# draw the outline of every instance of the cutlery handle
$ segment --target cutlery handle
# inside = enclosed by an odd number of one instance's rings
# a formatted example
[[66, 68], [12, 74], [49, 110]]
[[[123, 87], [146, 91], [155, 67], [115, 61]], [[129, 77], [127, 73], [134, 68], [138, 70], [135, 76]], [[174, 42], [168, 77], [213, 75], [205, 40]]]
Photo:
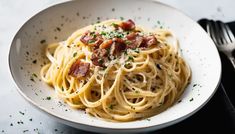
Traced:
[[229, 56], [229, 60], [230, 60], [235, 70], [235, 58], [233, 56]]
[[[229, 96], [228, 96], [224, 87], [222, 83], [221, 82], [220, 86], [222, 90], [223, 95], [224, 93], [223, 97], [224, 95], [223, 99], [225, 103], [227, 110], [228, 113], [231, 121], [232, 125], [235, 125], [235, 108], [230, 99], [229, 100]], [[235, 131], [235, 126], [233, 129], [234, 133]]]

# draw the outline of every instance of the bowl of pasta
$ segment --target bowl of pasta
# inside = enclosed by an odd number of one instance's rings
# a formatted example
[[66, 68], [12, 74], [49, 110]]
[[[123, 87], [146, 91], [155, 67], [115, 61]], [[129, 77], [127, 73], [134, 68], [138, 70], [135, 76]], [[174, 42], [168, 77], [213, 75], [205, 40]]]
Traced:
[[111, 0], [88, 1], [77, 0], [58, 4], [41, 11], [26, 22], [20, 29], [13, 39], [9, 54], [9, 65], [11, 73], [21, 95], [34, 106], [54, 118], [63, 123], [83, 130], [97, 132], [146, 132], [163, 128], [181, 121], [192, 115], [206, 104], [216, 91], [221, 75], [221, 64], [218, 52], [212, 41], [198, 24], [178, 10], [158, 2], [138, 0], [119, 1]]

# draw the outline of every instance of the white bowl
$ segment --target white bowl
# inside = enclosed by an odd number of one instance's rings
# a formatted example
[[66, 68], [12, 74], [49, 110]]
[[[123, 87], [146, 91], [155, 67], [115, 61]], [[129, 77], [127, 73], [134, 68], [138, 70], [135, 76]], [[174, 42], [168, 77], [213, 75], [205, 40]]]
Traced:
[[[207, 103], [216, 90], [220, 80], [221, 72], [221, 64], [217, 49], [205, 31], [195, 22], [179, 11], [166, 5], [156, 2], [140, 0], [139, 1], [125, 0], [101, 0], [97, 1], [93, 0], [78, 0], [67, 2], [50, 7], [37, 14], [25, 23], [18, 32], [12, 42], [9, 54], [9, 63], [12, 76], [18, 88], [19, 93], [29, 102], [44, 112], [66, 124], [84, 130], [96, 132], [144, 132], [159, 129], [176, 123], [192, 115]], [[192, 70], [192, 81], [182, 96], [181, 101], [165, 111], [148, 119], [122, 123], [114, 123], [101, 120], [86, 114], [82, 110], [71, 109], [56, 97], [53, 89], [39, 79], [32, 75], [34, 72], [39, 78], [39, 73], [41, 66], [45, 60], [43, 57], [46, 44], [59, 41], [64, 40], [77, 29], [95, 22], [113, 18], [121, 18], [132, 19], [138, 24], [149, 28], [158, 27], [170, 28], [178, 38], [183, 55], [186, 61], [190, 66]], [[49, 95], [53, 98], [50, 100], [46, 99]], [[32, 76], [34, 81], [30, 80]]]

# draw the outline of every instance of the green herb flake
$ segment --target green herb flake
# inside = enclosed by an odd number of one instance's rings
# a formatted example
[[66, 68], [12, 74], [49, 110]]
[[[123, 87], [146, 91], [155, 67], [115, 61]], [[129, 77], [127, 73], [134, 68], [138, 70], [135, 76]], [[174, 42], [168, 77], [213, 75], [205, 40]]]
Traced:
[[134, 51], [134, 52], [139, 53], [140, 52], [138, 48], [137, 47]]
[[127, 40], [126, 39], [125, 44], [129, 45], [130, 43], [131, 45], [131, 41]]
[[73, 57], [76, 57], [77, 53], [76, 51], [74, 54], [73, 52]]
[[127, 55], [127, 50], [125, 50], [124, 53], [124, 55]]
[[102, 30], [100, 34], [105, 36], [107, 33], [103, 31]]
[[112, 111], [113, 107], [113, 104], [110, 104], [109, 106], [109, 110], [110, 108]]
[[114, 27], [117, 27], [119, 25], [115, 23], [110, 24]]
[[192, 97], [189, 101], [190, 101], [190, 102], [194, 100]]
[[95, 41], [93, 40], [89, 40], [88, 43], [89, 44], [95, 43]]
[[194, 84], [193, 87], [196, 87], [197, 85], [198, 84]]
[[161, 23], [158, 19], [157, 24], [161, 24]]
[[30, 131], [28, 130], [23, 130], [23, 133]]
[[49, 96], [45, 98], [47, 99], [45, 100], [51, 100], [51, 97]]
[[150, 121], [150, 119], [148, 118], [145, 120]]
[[124, 17], [120, 17], [120, 20], [124, 20]]
[[138, 93], [136, 94], [141, 93], [137, 90], [135, 90], [135, 93]]
[[32, 121], [32, 118], [30, 118], [29, 121]]
[[128, 56], [128, 61], [134, 61], [134, 58], [132, 56]]
[[32, 76], [36, 78], [38, 77], [37, 74], [33, 73]]
[[23, 115], [26, 114], [21, 111], [18, 112]]

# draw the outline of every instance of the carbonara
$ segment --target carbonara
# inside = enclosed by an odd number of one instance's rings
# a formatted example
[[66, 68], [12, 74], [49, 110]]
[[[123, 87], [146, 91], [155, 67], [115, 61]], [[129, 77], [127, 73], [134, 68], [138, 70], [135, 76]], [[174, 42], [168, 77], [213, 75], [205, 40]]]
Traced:
[[123, 21], [117, 20], [108, 20], [97, 24], [87, 26], [74, 32], [67, 40], [48, 45], [46, 49], [45, 53], [50, 62], [41, 68], [41, 73], [42, 80], [50, 85], [55, 89], [55, 93], [69, 105], [74, 108], [81, 109], [94, 116], [100, 118], [110, 121], [116, 121], [123, 122], [146, 118], [158, 114], [174, 104], [179, 98], [185, 89], [191, 78], [191, 72], [189, 67], [179, 53], [179, 49], [178, 42], [174, 35], [167, 29], [148, 30], [136, 25], [132, 20]]

